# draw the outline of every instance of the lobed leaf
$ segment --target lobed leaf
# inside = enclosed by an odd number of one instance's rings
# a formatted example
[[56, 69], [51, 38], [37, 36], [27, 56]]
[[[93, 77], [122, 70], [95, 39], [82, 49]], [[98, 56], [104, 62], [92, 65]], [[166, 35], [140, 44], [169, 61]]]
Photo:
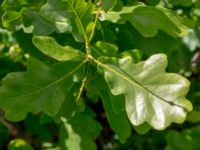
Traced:
[[[126, 112], [124, 111], [119, 112], [115, 112], [113, 108], [112, 103], [117, 103], [115, 102], [111, 102], [117, 99], [118, 97], [122, 98], [120, 96], [116, 96], [112, 95], [108, 90], [110, 89], [105, 88], [105, 90], [100, 90], [100, 96], [102, 100], [104, 108], [110, 124], [111, 128], [116, 134], [118, 136], [119, 140], [121, 143], [125, 143], [128, 137], [130, 137], [131, 133], [131, 127], [129, 122], [126, 116]], [[124, 99], [119, 99], [118, 100], [119, 103], [117, 104], [124, 103], [119, 101], [120, 100], [122, 101]], [[123, 105], [119, 106], [118, 107], [123, 107]], [[114, 108], [116, 108], [115, 106]], [[122, 108], [118, 108], [120, 109]], [[121, 110], [117, 110], [119, 111]]]
[[77, 41], [82, 42], [84, 41], [84, 30], [89, 23], [93, 21], [94, 5], [90, 2], [86, 2], [82, 0], [50, 0], [34, 1], [34, 2], [27, 0], [19, 1], [21, 0], [12, 1], [14, 0], [5, 0], [2, 5], [3, 10], [5, 11], [2, 20], [4, 27], [8, 28], [15, 31], [22, 29], [27, 33], [32, 33], [36, 35], [49, 35], [55, 32], [59, 33], [70, 32], [74, 37]]
[[63, 46], [59, 45], [55, 39], [51, 37], [40, 36], [36, 36], [34, 37], [33, 38], [33, 42], [36, 47], [42, 52], [46, 55], [59, 61], [74, 61], [81, 60], [85, 58], [85, 54], [80, 51], [69, 46], [61, 47]]
[[94, 79], [90, 81], [88, 85], [86, 85], [90, 87], [88, 88], [87, 86], [87, 91], [90, 93], [94, 93], [100, 97], [103, 104], [104, 109], [109, 122], [111, 128], [115, 133], [117, 136], [117, 137], [121, 143], [125, 143], [127, 139], [131, 134], [131, 126], [127, 118], [126, 112], [125, 111], [125, 107], [124, 96], [122, 95], [116, 96], [111, 93], [110, 90], [102, 76], [101, 76], [97, 74], [92, 74]]
[[103, 12], [100, 19], [103, 21], [106, 20], [114, 23], [118, 23], [123, 24], [127, 21], [129, 21], [143, 36], [147, 37], [151, 37], [156, 35], [158, 31], [158, 30], [162, 30], [167, 33], [173, 36], [182, 36], [188, 33], [188, 27], [185, 25], [186, 23], [183, 19], [170, 10], [160, 7], [145, 6], [145, 5], [138, 4], [138, 5], [133, 6], [125, 7], [120, 11], [108, 11], [107, 13]]
[[73, 76], [77, 71], [81, 69], [85, 62], [86, 61], [72, 62], [65, 62], [59, 63], [51, 68], [50, 68], [38, 60], [34, 59], [35, 58], [30, 58], [28, 62], [27, 71], [22, 73], [11, 73], [6, 76], [2, 81], [2, 85], [0, 88], [0, 107], [5, 113], [6, 119], [13, 121], [19, 121], [24, 119], [29, 112], [36, 114], [43, 111], [44, 112], [53, 117], [59, 110], [62, 104], [65, 99], [66, 95], [70, 90], [74, 83]]
[[93, 20], [93, 16], [92, 14], [94, 10], [94, 6], [92, 3], [88, 2], [88, 3], [83, 0], [47, 0], [47, 3], [41, 8], [40, 13], [48, 20], [50, 20], [56, 24], [58, 31], [66, 31], [71, 32], [75, 39], [80, 42], [83, 42], [84, 38], [84, 35], [83, 30], [86, 29], [87, 25]]
[[25, 0], [21, 1], [23, 0], [6, 0], [2, 3], [2, 7], [5, 12], [4, 13], [2, 19], [2, 24], [5, 25], [3, 26], [12, 30], [18, 30], [22, 28], [22, 24], [21, 19], [23, 14], [30, 8], [35, 8], [33, 9], [37, 10], [43, 5], [45, 1], [43, 0], [34, 0], [36, 1]]
[[132, 58], [129, 56], [120, 59], [114, 58], [110, 59], [108, 58], [102, 59], [103, 63], [96, 61], [103, 70], [105, 79], [109, 86], [113, 95], [117, 95], [124, 94], [125, 98], [125, 105], [127, 114], [129, 119], [134, 126], [142, 125], [146, 122], [154, 128], [159, 130], [163, 130], [173, 122], [181, 123], [185, 120], [187, 112], [192, 110], [192, 105], [185, 97], [189, 89], [190, 82], [179, 75], [171, 73], [166, 73], [165, 70], [167, 66], [167, 57], [163, 54], [155, 54], [145, 61], [135, 64], [132, 63]]

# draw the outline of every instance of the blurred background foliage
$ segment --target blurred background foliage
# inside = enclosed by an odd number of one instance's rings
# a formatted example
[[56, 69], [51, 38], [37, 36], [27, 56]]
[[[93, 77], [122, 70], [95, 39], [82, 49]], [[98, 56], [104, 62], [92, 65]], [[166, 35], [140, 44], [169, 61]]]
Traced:
[[[188, 95], [188, 99], [193, 103], [194, 109], [188, 116], [186, 122], [180, 125], [174, 124], [164, 131], [158, 131], [152, 130], [147, 133], [140, 135], [133, 130], [131, 137], [123, 144], [118, 141], [118, 138], [110, 128], [100, 101], [93, 95], [84, 94], [86, 101], [90, 107], [86, 112], [87, 115], [92, 116], [101, 123], [101, 125], [98, 130], [102, 128], [100, 136], [95, 141], [98, 146], [98, 149], [103, 150], [164, 150], [200, 150], [200, 64], [200, 0], [141, 0], [139, 1], [151, 6], [161, 5], [174, 11], [181, 16], [188, 19], [189, 24], [191, 24], [191, 29], [188, 35], [182, 38], [176, 38], [169, 35], [162, 31], [159, 31], [157, 35], [153, 37], [145, 37], [142, 35], [128, 23], [121, 25], [112, 24], [105, 22], [101, 22], [101, 28], [97, 29], [94, 39], [97, 38], [117, 45], [121, 51], [132, 49], [140, 49], [144, 58], [156, 53], [164, 53], [168, 55], [169, 64], [168, 71], [178, 73], [189, 79], [191, 83], [191, 88]], [[34, 149], [53, 150], [59, 150], [62, 143], [58, 138], [63, 136], [64, 132], [57, 132], [59, 128], [48, 115], [41, 114], [37, 116], [30, 114], [24, 121], [17, 123], [13, 123], [6, 121], [3, 114], [0, 110], [0, 149], [19, 150], [30, 150]], [[21, 30], [11, 32], [5, 29], [0, 21], [0, 80], [9, 72], [25, 71], [26, 67], [26, 61], [28, 57], [33, 56], [45, 62], [50, 65], [54, 63], [53, 61], [49, 59], [34, 47], [31, 40], [33, 36], [29, 33], [25, 33]], [[57, 39], [62, 45], [69, 43], [75, 47], [84, 48], [83, 44], [77, 44], [71, 35], [65, 33], [59, 34], [54, 32], [50, 34]], [[119, 9], [121, 5], [130, 5], [140, 0], [120, 0]], [[0, 6], [0, 15], [2, 16], [3, 12], [2, 8]], [[63, 40], [65, 36], [68, 40]], [[4, 0], [0, 0], [1, 4]], [[104, 33], [102, 35], [102, 29]], [[39, 2], [43, 3], [44, 1]]]

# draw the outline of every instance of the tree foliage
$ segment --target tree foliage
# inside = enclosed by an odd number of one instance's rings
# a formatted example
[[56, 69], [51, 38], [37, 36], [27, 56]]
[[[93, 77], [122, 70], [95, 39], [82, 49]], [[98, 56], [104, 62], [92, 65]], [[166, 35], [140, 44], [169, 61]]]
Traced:
[[[200, 96], [199, 91], [199, 61], [200, 57], [199, 46], [199, 18], [200, 0], [184, 1], [147, 0], [143, 1], [135, 0], [41, 0], [3, 0], [1, 4], [0, 14], [2, 18], [2, 23], [0, 31], [0, 63], [1, 70], [0, 75], [1, 79], [0, 86], [0, 107], [2, 114], [0, 118], [0, 132], [3, 136], [0, 140], [0, 147], [12, 150], [19, 149], [59, 149], [66, 150], [125, 149], [147, 149], [145, 144], [151, 136], [151, 141], [156, 142], [149, 149], [158, 149], [160, 143], [166, 142], [162, 147], [168, 150], [188, 148], [192, 150], [199, 149], [198, 145], [186, 143], [188, 136], [194, 144], [199, 137], [199, 104], [197, 100]], [[12, 131], [17, 124], [26, 128], [21, 136], [17, 131]], [[181, 142], [185, 146], [177, 146], [175, 141]], [[8, 146], [3, 145], [5, 141], [9, 142]], [[133, 146], [132, 139], [137, 139]], [[37, 135], [36, 141], [31, 137]], [[181, 132], [175, 131], [180, 128]], [[183, 129], [188, 126], [192, 128]], [[9, 137], [15, 138], [11, 141]], [[181, 125], [186, 119], [187, 122]], [[109, 139], [105, 138], [109, 134]], [[10, 126], [14, 126], [11, 130]]]

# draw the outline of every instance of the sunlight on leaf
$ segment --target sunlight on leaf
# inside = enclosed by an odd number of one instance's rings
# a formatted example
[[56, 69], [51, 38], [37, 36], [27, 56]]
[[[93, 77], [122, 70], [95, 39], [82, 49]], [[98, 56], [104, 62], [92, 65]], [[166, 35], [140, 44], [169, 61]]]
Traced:
[[187, 112], [192, 110], [192, 105], [185, 97], [189, 89], [190, 84], [188, 80], [184, 78], [177, 74], [171, 73], [166, 73], [165, 70], [167, 66], [167, 57], [163, 54], [155, 54], [145, 61], [135, 64], [132, 63], [132, 58], [128, 56], [120, 59], [116, 59], [102, 58], [102, 62], [98, 62], [99, 67], [103, 69], [105, 79], [109, 86], [111, 90], [112, 94], [117, 95], [124, 94], [125, 96], [126, 109], [129, 119], [134, 126], [140, 125], [146, 122], [154, 128], [160, 130], [162, 130], [169, 126], [172, 122], [181, 123], [186, 119]]

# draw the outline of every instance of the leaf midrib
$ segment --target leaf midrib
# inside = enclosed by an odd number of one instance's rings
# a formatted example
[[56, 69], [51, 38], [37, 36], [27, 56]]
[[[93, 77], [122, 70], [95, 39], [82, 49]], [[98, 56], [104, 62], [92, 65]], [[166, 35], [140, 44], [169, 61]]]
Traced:
[[[101, 66], [106, 69], [119, 76], [134, 86], [138, 86], [138, 87], [143, 89], [144, 90], [145, 90], [151, 94], [152, 95], [169, 104], [170, 105], [179, 107], [183, 109], [184, 111], [188, 112], [190, 111], [186, 108], [180, 105], [176, 104], [173, 102], [167, 100], [161, 97], [150, 90], [142, 85], [142, 84], [128, 74], [121, 68], [118, 66], [114, 66], [121, 70], [126, 76], [125, 76], [121, 73], [117, 71], [105, 64], [104, 64], [97, 60], [93, 58], [93, 61]], [[127, 76], [129, 77], [126, 77]]]
[[66, 78], [71, 75], [80, 68], [88, 61], [86, 60], [83, 61], [75, 68], [67, 74], [56, 80], [49, 84], [48, 84], [41, 88], [37, 90], [27, 94], [14, 96], [10, 96], [7, 98], [13, 98], [13, 97], [17, 98], [21, 98], [37, 94], [50, 87], [62, 81]]

